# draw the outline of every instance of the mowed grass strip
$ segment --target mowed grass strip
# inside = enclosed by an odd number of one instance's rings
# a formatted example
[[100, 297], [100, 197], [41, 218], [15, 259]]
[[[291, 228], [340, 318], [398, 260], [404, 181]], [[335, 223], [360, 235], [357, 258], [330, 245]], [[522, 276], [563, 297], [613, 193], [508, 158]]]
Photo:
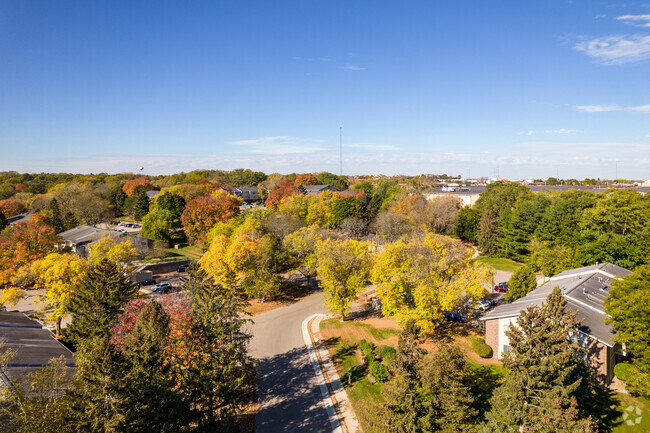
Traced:
[[470, 263], [477, 263], [485, 265], [490, 266], [497, 270], [509, 272], [513, 272], [518, 269], [525, 265], [522, 263], [513, 261], [509, 259], [503, 258], [499, 258], [479, 256], [471, 260]]

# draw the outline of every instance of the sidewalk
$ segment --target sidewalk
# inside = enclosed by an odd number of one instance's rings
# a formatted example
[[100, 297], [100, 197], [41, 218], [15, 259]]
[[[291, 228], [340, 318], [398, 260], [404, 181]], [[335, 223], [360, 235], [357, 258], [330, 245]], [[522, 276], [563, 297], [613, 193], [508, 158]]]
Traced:
[[322, 315], [318, 315], [311, 320], [308, 325], [309, 334], [322, 372], [335, 410], [341, 427], [344, 433], [362, 433], [362, 430], [337, 372], [326, 348], [321, 344], [320, 321], [327, 316]]

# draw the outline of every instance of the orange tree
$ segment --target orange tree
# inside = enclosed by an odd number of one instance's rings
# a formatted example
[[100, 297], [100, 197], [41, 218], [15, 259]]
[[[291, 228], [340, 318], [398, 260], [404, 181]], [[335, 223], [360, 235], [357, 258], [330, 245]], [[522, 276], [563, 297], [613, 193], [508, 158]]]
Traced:
[[310, 173], [305, 173], [307, 174], [301, 174], [297, 176], [294, 183], [296, 186], [301, 185], [318, 185], [318, 181], [314, 175]]
[[225, 222], [239, 214], [239, 207], [241, 200], [223, 191], [217, 191], [212, 197], [200, 197], [190, 201], [183, 212], [181, 219], [185, 233], [192, 244], [200, 243], [204, 241], [207, 234], [212, 227], [218, 222]]
[[0, 210], [7, 218], [24, 213], [26, 210], [25, 206], [19, 201], [14, 199], [6, 199], [4, 200], [0, 200]]
[[19, 224], [0, 233], [0, 291], [0, 304], [7, 302], [15, 303], [22, 294], [22, 284], [16, 279], [25, 273], [22, 268], [30, 267], [31, 263], [42, 258], [52, 250], [57, 241], [54, 229], [46, 223], [45, 219], [39, 216], [33, 216], [29, 222]]
[[298, 191], [296, 188], [294, 183], [289, 179], [285, 179], [279, 184], [274, 187], [269, 197], [266, 201], [266, 206], [274, 208], [281, 202], [283, 198], [296, 194]]
[[125, 192], [128, 197], [130, 197], [140, 192], [145, 192], [153, 190], [154, 188], [153, 184], [150, 181], [143, 177], [135, 179], [126, 182], [123, 187], [123, 191]]

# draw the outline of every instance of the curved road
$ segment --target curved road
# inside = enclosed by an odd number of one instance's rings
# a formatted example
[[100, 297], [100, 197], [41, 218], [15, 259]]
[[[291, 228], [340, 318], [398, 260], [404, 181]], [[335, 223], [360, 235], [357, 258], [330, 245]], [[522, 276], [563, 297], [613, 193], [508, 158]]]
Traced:
[[259, 405], [255, 426], [255, 433], [298, 432], [332, 433], [332, 429], [307, 349], [303, 337], [301, 325], [304, 319], [315, 313], [327, 313], [322, 301], [323, 293], [319, 292], [295, 303], [254, 317], [254, 323], [250, 330], [253, 336], [250, 345], [250, 354], [260, 360], [256, 389]]

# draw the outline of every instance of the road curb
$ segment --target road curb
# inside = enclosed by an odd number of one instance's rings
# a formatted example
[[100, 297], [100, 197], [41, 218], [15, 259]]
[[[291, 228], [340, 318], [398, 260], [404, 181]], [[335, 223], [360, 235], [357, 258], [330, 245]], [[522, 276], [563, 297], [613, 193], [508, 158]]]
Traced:
[[318, 384], [323, 398], [323, 402], [325, 406], [332, 429], [333, 433], [343, 433], [339, 419], [337, 414], [327, 385], [311, 337], [309, 330], [309, 325], [312, 319], [316, 318], [320, 314], [314, 314], [305, 319], [302, 324], [302, 330], [304, 342], [307, 347], [314, 371], [316, 375]]
[[350, 402], [346, 391], [342, 384], [339, 376], [326, 348], [321, 344], [319, 323], [327, 316], [321, 314], [311, 316], [307, 320], [307, 328], [309, 336], [309, 343], [312, 347], [316, 356], [320, 373], [323, 377], [327, 392], [329, 403], [335, 410], [341, 431], [345, 433], [357, 433], [362, 431]]

